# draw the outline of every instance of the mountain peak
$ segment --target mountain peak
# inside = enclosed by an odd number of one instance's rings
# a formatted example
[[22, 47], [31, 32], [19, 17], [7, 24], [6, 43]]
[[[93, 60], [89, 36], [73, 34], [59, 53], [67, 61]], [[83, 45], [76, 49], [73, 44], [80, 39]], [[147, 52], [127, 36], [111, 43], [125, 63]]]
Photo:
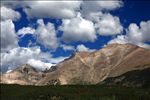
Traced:
[[25, 64], [17, 68], [10, 72], [20, 71], [19, 72], [24, 73], [28, 73], [31, 72], [29, 73], [34, 72], [36, 73], [37, 72], [40, 72], [32, 66], [28, 64]]
[[77, 52], [69, 58], [54, 66], [52, 71], [42, 72], [37, 71], [36, 69], [31, 66], [27, 64], [24, 65], [16, 69], [10, 73], [7, 73], [3, 75], [2, 82], [7, 83], [28, 84], [37, 85], [41, 85], [54, 84], [54, 82], [56, 82], [60, 84], [97, 84], [103, 81], [108, 78], [115, 77], [119, 76], [126, 73], [130, 71], [138, 70], [142, 70], [148, 68], [150, 68], [150, 50], [139, 47], [132, 44], [111, 44], [97, 51], [93, 52]]
[[45, 75], [43, 72], [37, 70], [33, 67], [28, 64], [26, 64], [22, 65], [23, 66], [17, 68], [12, 71], [1, 75], [1, 83], [15, 84], [28, 85], [32, 85], [34, 84], [42, 78], [46, 76]]
[[76, 52], [75, 55], [57, 65], [58, 70], [52, 73], [48, 73], [46, 78], [40, 81], [38, 84], [50, 84], [47, 82], [51, 82], [51, 80], [55, 80], [54, 79], [60, 82], [60, 84], [83, 84], [81, 83], [87, 84], [85, 83], [92, 84], [96, 84], [103, 81], [104, 80], [109, 77], [115, 77], [123, 74], [129, 71], [135, 70], [139, 70], [144, 69], [150, 67], [150, 50], [144, 49], [132, 44], [111, 44], [97, 51], [93, 52]]

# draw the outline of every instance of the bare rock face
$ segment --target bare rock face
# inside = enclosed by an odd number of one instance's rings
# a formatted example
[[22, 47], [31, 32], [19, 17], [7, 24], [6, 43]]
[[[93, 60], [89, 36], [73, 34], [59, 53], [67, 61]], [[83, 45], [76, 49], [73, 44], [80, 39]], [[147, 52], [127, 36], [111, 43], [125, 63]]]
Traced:
[[41, 80], [36, 84], [39, 85], [43, 85], [50, 84], [52, 79], [56, 81], [60, 84], [62, 85], [67, 84], [97, 84], [101, 82], [107, 78], [120, 76], [121, 75], [129, 71], [136, 70], [141, 70], [150, 67], [150, 50], [148, 49], [141, 48], [137, 46], [130, 44], [111, 44], [100, 50], [95, 52], [90, 53], [88, 52], [79, 52], [75, 53], [75, 55], [69, 59], [66, 60], [57, 65], [57, 70], [53, 72], [47, 74], [46, 77]]
[[14, 83], [18, 84], [35, 85], [54, 85], [58, 84], [62, 85], [69, 84], [98, 84], [109, 78], [117, 77], [122, 75], [130, 71], [139, 70], [139, 71], [148, 68], [150, 68], [150, 51], [149, 49], [145, 49], [131, 44], [112, 44], [107, 46], [100, 50], [93, 52], [77, 52], [71, 57], [70, 58], [63, 61], [55, 66], [51, 69], [45, 72], [41, 72], [37, 71], [29, 66], [30, 65], [25, 65], [25, 67], [21, 67], [9, 73], [2, 75], [2, 77], [1, 81], [4, 83]]
[[8, 73], [2, 74], [1, 79], [1, 83], [13, 84], [28, 85], [34, 85], [38, 81], [44, 77], [45, 77], [45, 74], [42, 72], [38, 71], [34, 68], [31, 66], [27, 64], [24, 65]]

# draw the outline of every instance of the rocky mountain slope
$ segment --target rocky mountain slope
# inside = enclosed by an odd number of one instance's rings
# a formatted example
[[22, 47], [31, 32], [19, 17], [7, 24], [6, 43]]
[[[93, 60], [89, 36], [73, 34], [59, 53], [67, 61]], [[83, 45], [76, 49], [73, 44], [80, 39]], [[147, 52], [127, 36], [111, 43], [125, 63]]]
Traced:
[[148, 49], [141, 48], [137, 46], [130, 44], [111, 44], [100, 50], [95, 52], [90, 53], [88, 52], [78, 52], [72, 57], [71, 58], [64, 61], [57, 65], [57, 70], [56, 70], [53, 72], [47, 74], [46, 77], [41, 80], [37, 83], [38, 85], [49, 84], [54, 83], [52, 82], [57, 82], [60, 84], [97, 84], [101, 82], [107, 78], [120, 76], [121, 75], [129, 71], [136, 70], [141, 70], [150, 67], [150, 50]]
[[1, 77], [1, 83], [15, 84], [28, 85], [33, 85], [35, 84], [40, 80], [45, 77], [45, 73], [42, 72], [37, 70], [31, 66], [27, 64], [24, 65], [8, 73], [2, 74]]
[[[59, 84], [63, 85], [68, 84], [98, 84], [109, 78], [118, 77], [130, 71], [141, 70], [148, 68], [150, 68], [150, 51], [149, 49], [145, 49], [131, 44], [112, 44], [107, 46], [100, 50], [93, 52], [77, 52], [71, 57], [58, 64], [50, 69], [50, 71], [43, 72], [39, 72], [33, 71], [31, 75], [31, 73], [21, 72], [15, 72], [17, 70], [14, 70], [14, 75], [13, 72], [12, 72], [2, 75], [2, 82], [5, 83], [10, 83], [27, 84], [42, 85], [55, 84]], [[21, 80], [17, 81], [19, 80], [21, 76]], [[11, 80], [11, 81], [8, 80], [12, 79]], [[23, 78], [23, 83], [22, 81]]]

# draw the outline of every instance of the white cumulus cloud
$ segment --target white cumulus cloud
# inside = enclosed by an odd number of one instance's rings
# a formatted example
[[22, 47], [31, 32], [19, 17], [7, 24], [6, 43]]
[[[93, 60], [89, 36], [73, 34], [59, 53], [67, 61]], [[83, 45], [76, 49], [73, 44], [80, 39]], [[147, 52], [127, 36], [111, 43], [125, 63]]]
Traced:
[[47, 48], [52, 49], [54, 49], [58, 47], [58, 43], [57, 39], [54, 25], [52, 23], [48, 22], [47, 25], [45, 25], [43, 20], [41, 19], [40, 19], [36, 22], [38, 23], [38, 27], [35, 32], [37, 37], [37, 41], [38, 43], [43, 45]]
[[1, 15], [0, 16], [1, 20], [6, 20], [10, 19], [14, 21], [18, 20], [18, 18], [19, 20], [21, 16], [19, 12], [14, 10], [10, 8], [4, 7], [6, 6], [1, 6], [0, 11], [1, 11]]
[[[85, 0], [77, 1], [79, 0], [71, 1], [64, 0], [56, 1], [27, 1], [21, 0], [23, 1], [8, 1], [2, 2], [2, 5], [5, 6], [13, 8], [13, 9], [16, 8], [22, 7], [29, 18], [34, 18], [32, 17], [41, 18], [72, 18], [76, 16], [77, 12], [81, 11], [84, 16], [85, 17], [90, 15], [91, 13], [96, 12], [96, 13], [100, 11], [107, 10], [113, 10], [122, 6], [123, 6], [123, 2], [121, 0], [109, 1], [83, 1]], [[83, 9], [80, 9], [81, 8]]]
[[38, 18], [71, 18], [75, 16], [77, 11], [78, 10], [79, 10], [81, 2], [82, 1], [65, 1], [61, 0], [63, 1], [32, 1], [32, 3], [27, 1], [26, 0], [26, 4], [28, 4], [28, 7], [24, 8], [24, 10], [30, 19], [31, 18], [35, 17]]
[[76, 50], [80, 52], [86, 51], [87, 52], [91, 52], [95, 51], [95, 49], [91, 49], [82, 44], [81, 44], [77, 46]]
[[61, 46], [65, 51], [70, 50], [75, 50], [75, 47], [71, 45], [67, 45], [63, 44]]
[[118, 8], [122, 6], [123, 6], [123, 2], [119, 0], [109, 1], [90, 1], [86, 0], [88, 1], [84, 1], [81, 6], [82, 8], [81, 13], [82, 11], [83, 16], [86, 18], [91, 19], [91, 17], [96, 18], [98, 14], [99, 15], [102, 11], [107, 10], [113, 10]]
[[69, 57], [65, 57], [61, 56], [56, 58], [51, 58], [49, 61], [53, 64], [58, 64], [58, 63], [63, 61]]
[[108, 44], [118, 43], [119, 44], [124, 44], [129, 43], [128, 37], [125, 35], [118, 35], [117, 37], [109, 41]]
[[113, 16], [110, 14], [103, 14], [100, 18], [100, 19], [96, 24], [97, 32], [101, 35], [105, 36], [110, 35], [114, 35], [122, 33], [123, 29], [123, 27], [120, 22], [119, 18], [115, 16]]
[[150, 30], [150, 21], [141, 21], [140, 26], [136, 25], [138, 24], [132, 23], [130, 24], [127, 30], [127, 34], [125, 35], [120, 35], [116, 37], [118, 38], [115, 38], [112, 40], [108, 42], [108, 44], [115, 43], [123, 44], [130, 43], [137, 45], [141, 47], [148, 48], [150, 48], [150, 45], [145, 43], [145, 42], [149, 42], [150, 40], [150, 32], [149, 34]]
[[20, 67], [20, 66], [25, 64], [29, 64], [35, 68], [41, 70], [49, 69], [52, 65], [55, 65], [60, 62], [67, 58], [68, 57], [64, 57], [52, 58], [52, 55], [48, 52], [42, 52], [39, 47], [36, 46], [36, 47], [27, 48], [21, 47], [14, 48], [12, 49], [7, 52], [2, 52], [1, 55], [1, 61], [0, 63], [1, 67], [1, 71], [4, 72], [15, 69], [15, 68]]
[[52, 68], [50, 67], [56, 64], [42, 62], [41, 60], [29, 59], [27, 63], [28, 64], [36, 68], [37, 69], [44, 71], [44, 70], [48, 69]]
[[28, 61], [28, 60], [32, 59], [43, 60], [49, 60], [51, 58], [51, 54], [46, 53], [42, 53], [39, 47], [28, 48], [18, 47], [16, 48], [14, 48], [10, 50], [7, 52], [5, 52], [1, 53], [1, 60], [2, 58], [1, 63], [1, 67], [2, 65], [1, 69], [7, 71], [5, 70], [17, 68], [18, 67], [22, 65], [27, 63]]
[[134, 42], [145, 42], [150, 41], [150, 21], [144, 22], [146, 21], [142, 21], [140, 24], [140, 26], [138, 26], [134, 23], [132, 23], [129, 25], [128, 32], [128, 37]]
[[64, 32], [62, 37], [64, 41], [68, 42], [73, 41], [94, 41], [96, 39], [96, 35], [94, 25], [92, 22], [81, 17], [80, 13], [77, 17], [71, 19], [67, 19], [63, 20], [62, 27], [61, 25], [60, 30], [62, 30]]
[[23, 27], [23, 28], [18, 30], [17, 34], [20, 35], [24, 36], [26, 34], [31, 34], [36, 37], [36, 42], [44, 46], [46, 47], [44, 48], [55, 49], [57, 48], [59, 43], [58, 44], [58, 40], [56, 34], [55, 28], [53, 24], [49, 22], [46, 24], [44, 23], [43, 19], [38, 19], [37, 21], [37, 25], [38, 27], [36, 29], [31, 27]]
[[17, 33], [19, 35], [25, 36], [23, 35], [27, 34], [34, 34], [35, 33], [35, 29], [34, 29], [30, 27], [24, 27], [20, 29], [19, 29]]
[[18, 46], [17, 41], [18, 43], [17, 35], [16, 35], [14, 23], [13, 24], [12, 20], [8, 19], [10, 20], [1, 21], [0, 23], [1, 29], [1, 33], [0, 37], [1, 41], [0, 43], [1, 47], [1, 52], [6, 51]]

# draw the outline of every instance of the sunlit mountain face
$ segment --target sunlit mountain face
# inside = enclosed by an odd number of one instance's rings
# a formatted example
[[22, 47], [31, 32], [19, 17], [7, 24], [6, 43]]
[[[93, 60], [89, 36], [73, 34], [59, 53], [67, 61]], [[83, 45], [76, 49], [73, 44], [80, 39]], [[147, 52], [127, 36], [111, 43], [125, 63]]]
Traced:
[[150, 50], [131, 44], [110, 44], [108, 45], [102, 49], [92, 52], [85, 51], [79, 52], [74, 53], [74, 55], [55, 65], [51, 65], [51, 67], [41, 71], [40, 69], [35, 68], [35, 67], [28, 64], [23, 65], [11, 71], [6, 72], [8, 73], [1, 74], [1, 80], [0, 82], [4, 84], [9, 84], [30, 85], [36, 85], [40, 86], [51, 85], [90, 85], [101, 84], [116, 85], [120, 85], [130, 87], [144, 87], [149, 86], [150, 81], [149, 83], [150, 77], [149, 79], [150, 67]]
[[1, 43], [0, 41], [1, 49], [1, 72], [9, 72], [25, 64], [32, 66], [36, 69], [43, 71], [51, 68], [51, 66], [55, 66], [66, 59], [73, 56], [78, 52], [88, 52], [90, 53], [106, 47], [111, 44], [130, 44], [149, 50], [150, 48], [150, 15], [149, 11], [150, 7], [150, 1], [146, 0], [137, 1], [133, 0], [129, 1], [125, 0], [105, 1], [42, 1], [24, 1], [20, 0], [16, 1], [7, 1], [1, 0], [1, 19], [0, 23], [1, 29]]

